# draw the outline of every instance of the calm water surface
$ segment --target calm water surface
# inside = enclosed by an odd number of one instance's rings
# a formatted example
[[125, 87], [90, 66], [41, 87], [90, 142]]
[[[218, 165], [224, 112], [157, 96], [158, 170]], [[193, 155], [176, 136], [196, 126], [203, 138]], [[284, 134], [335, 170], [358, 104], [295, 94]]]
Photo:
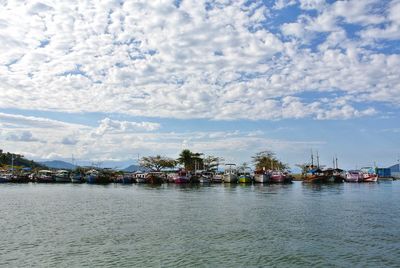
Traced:
[[40, 266], [55, 267], [111, 266], [126, 267], [137, 266], [141, 267], [158, 266], [183, 267], [191, 266], [212, 267], [311, 266], [320, 266], [395, 267], [400, 265], [400, 181], [367, 184], [307, 185], [297, 182], [290, 185], [229, 185], [193, 186], [164, 185], [155, 187], [144, 185], [108, 185], [6, 184], [0, 185], [0, 202], [1, 208], [0, 227], [0, 266], [13, 267]]

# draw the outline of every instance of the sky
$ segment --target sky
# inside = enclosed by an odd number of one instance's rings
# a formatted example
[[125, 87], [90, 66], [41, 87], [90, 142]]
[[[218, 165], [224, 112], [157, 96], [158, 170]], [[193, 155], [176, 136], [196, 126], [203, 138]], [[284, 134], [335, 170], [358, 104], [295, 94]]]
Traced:
[[375, 165], [384, 167], [397, 163], [400, 153], [400, 0], [266, 0], [262, 1], [196, 0], [153, 1], [101, 0], [41, 0], [0, 0], [0, 149], [22, 154], [28, 158], [41, 161], [55, 159], [82, 162], [89, 161], [122, 167], [135, 163], [141, 156], [162, 155], [175, 158], [184, 149], [224, 158], [226, 162], [250, 163], [255, 153], [266, 150], [274, 151], [278, 158], [292, 167], [310, 160], [311, 151], [318, 152], [322, 164], [331, 166], [333, 157], [338, 157], [340, 167], [347, 169]]

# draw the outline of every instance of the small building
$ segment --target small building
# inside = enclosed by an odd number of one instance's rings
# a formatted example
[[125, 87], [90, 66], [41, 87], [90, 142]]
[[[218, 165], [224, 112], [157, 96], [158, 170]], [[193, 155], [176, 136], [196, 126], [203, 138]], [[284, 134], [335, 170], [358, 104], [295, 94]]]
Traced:
[[400, 164], [396, 164], [394, 165], [390, 167], [389, 167], [391, 175], [393, 178], [400, 179]]
[[376, 168], [376, 174], [377, 174], [379, 178], [390, 178], [391, 176], [391, 172], [390, 168]]

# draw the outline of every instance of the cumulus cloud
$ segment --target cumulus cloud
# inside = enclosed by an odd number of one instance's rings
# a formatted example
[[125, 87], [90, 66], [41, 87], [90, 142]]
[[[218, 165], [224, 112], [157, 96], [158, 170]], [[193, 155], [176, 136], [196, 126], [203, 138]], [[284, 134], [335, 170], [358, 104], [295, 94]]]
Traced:
[[[143, 1], [36, 1], [2, 1], [0, 5], [0, 107], [50, 111], [119, 113], [133, 116], [187, 118], [204, 118], [224, 120], [300, 118], [307, 117], [323, 119], [335, 118], [339, 111], [354, 117], [374, 114], [363, 110], [380, 112], [371, 101], [400, 105], [399, 89], [400, 79], [398, 72], [400, 62], [398, 54], [379, 49], [375, 43], [382, 39], [399, 40], [398, 0], [383, 5], [379, 0], [356, 1], [290, 0], [278, 0], [269, 5], [262, 1]], [[324, 98], [329, 98], [333, 90], [350, 97], [345, 106], [332, 108], [328, 105], [317, 105], [314, 101], [301, 99], [288, 104], [288, 100], [304, 93], [317, 93], [321, 98], [316, 103], [322, 103]], [[131, 129], [158, 129], [157, 125], [143, 125], [106, 121], [99, 126], [98, 133]], [[273, 21], [285, 7], [298, 8], [300, 15], [282, 23]], [[312, 112], [298, 111], [302, 107], [319, 109]], [[345, 26], [350, 25], [358, 30], [350, 33]]]
[[[101, 161], [112, 159], [124, 160], [136, 158], [138, 153], [145, 155], [164, 154], [175, 158], [181, 149], [188, 149], [204, 153], [208, 155], [215, 155], [232, 158], [237, 161], [245, 155], [249, 157], [260, 148], [267, 148], [278, 151], [300, 152], [309, 148], [321, 145], [325, 141], [307, 141], [270, 138], [264, 132], [253, 129], [246, 130], [186, 131], [175, 132], [159, 130], [157, 125], [145, 124], [126, 121], [121, 121], [105, 118], [96, 126], [87, 126], [83, 128], [79, 125], [69, 125], [64, 128], [43, 128], [39, 125], [26, 125], [22, 120], [17, 124], [5, 124], [0, 131], [0, 138], [2, 149], [23, 154], [30, 158], [37, 159], [49, 159], [53, 158], [69, 159], [73, 154], [76, 159]], [[45, 118], [38, 118], [30, 116], [28, 120], [39, 121]], [[45, 140], [47, 146], [42, 146]], [[25, 116], [19, 115], [21, 120]]]
[[94, 133], [97, 137], [99, 135], [103, 135], [107, 132], [118, 133], [125, 133], [141, 131], [152, 131], [156, 130], [160, 128], [160, 124], [151, 122], [137, 122], [123, 121], [113, 120], [109, 118], [104, 118], [98, 123], [100, 123], [98, 127], [94, 130], [93, 135]]
[[27, 131], [23, 131], [19, 133], [12, 133], [8, 134], [7, 138], [5, 138], [9, 141], [20, 142], [34, 142], [39, 141], [38, 139], [34, 138], [31, 132]]

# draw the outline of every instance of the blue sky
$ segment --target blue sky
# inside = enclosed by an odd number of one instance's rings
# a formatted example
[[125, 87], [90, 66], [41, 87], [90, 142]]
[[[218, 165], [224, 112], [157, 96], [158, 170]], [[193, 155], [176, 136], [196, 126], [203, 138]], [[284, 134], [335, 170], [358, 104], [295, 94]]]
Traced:
[[257, 151], [271, 150], [292, 167], [309, 160], [311, 150], [318, 151], [323, 164], [330, 165], [335, 154], [341, 166], [348, 169], [368, 165], [388, 166], [396, 162], [400, 154], [399, 108], [400, 104], [400, 42], [400, 0], [335, 1], [317, 0], [220, 1], [46, 1], [0, 2], [0, 148], [19, 153], [36, 160], [59, 159], [69, 160], [72, 154], [79, 161], [97, 161], [116, 166], [129, 165], [139, 156], [160, 154], [176, 158], [182, 148], [223, 157], [229, 162], [248, 163]]

